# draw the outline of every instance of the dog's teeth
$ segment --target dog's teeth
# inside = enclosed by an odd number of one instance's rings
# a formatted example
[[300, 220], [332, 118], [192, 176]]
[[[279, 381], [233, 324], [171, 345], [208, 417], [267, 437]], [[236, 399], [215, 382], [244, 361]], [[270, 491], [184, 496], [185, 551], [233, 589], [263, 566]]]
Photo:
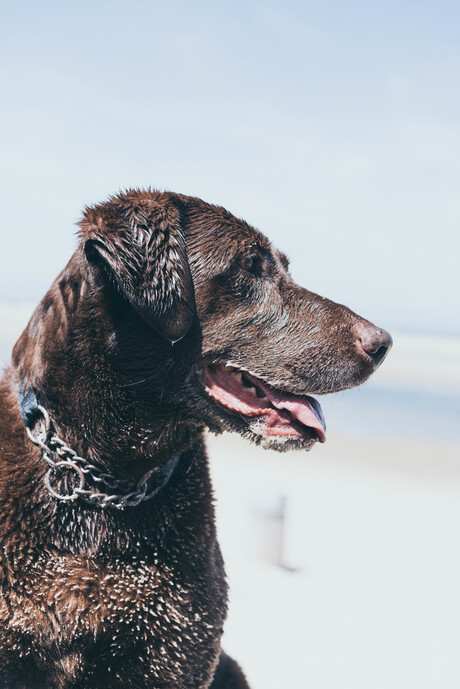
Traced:
[[257, 396], [256, 388], [254, 387], [250, 387], [246, 388], [248, 392], [250, 392], [253, 396]]
[[242, 384], [242, 373], [237, 371], [236, 371], [231, 375], [241, 384]]

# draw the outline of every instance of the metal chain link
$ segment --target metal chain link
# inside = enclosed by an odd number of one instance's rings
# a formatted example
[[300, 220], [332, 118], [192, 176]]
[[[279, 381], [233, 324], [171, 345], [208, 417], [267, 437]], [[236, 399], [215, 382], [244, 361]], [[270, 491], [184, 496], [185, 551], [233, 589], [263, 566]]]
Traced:
[[[45, 408], [39, 405], [36, 409], [39, 417], [36, 421], [37, 431], [33, 430], [27, 424], [26, 431], [32, 443], [41, 448], [43, 457], [50, 467], [45, 477], [45, 484], [50, 493], [57, 499], [63, 501], [73, 501], [80, 498], [91, 504], [104, 508], [109, 506], [119, 509], [136, 506], [141, 502], [149, 499], [155, 495], [162, 486], [158, 487], [147, 493], [149, 479], [155, 470], [148, 472], [137, 483], [120, 480], [79, 456], [75, 451], [68, 447], [64, 441], [51, 432], [51, 423], [49, 415]], [[51, 482], [61, 470], [69, 470], [75, 473], [79, 484], [68, 494], [61, 494], [53, 488]], [[87, 477], [97, 484], [104, 484], [111, 492], [104, 492], [86, 486]]]

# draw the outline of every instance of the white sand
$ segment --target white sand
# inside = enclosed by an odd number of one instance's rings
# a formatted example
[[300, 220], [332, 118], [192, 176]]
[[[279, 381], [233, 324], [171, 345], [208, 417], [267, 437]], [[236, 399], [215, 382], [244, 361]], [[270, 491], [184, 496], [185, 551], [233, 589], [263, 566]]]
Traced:
[[[339, 689], [451, 689], [460, 685], [460, 559], [458, 540], [460, 521], [460, 472], [455, 468], [456, 449], [443, 448], [434, 453], [442, 457], [442, 470], [437, 472], [433, 449], [425, 448], [424, 472], [413, 472], [415, 457], [404, 463], [411, 447], [394, 443], [393, 451], [402, 457], [400, 468], [392, 457], [393, 470], [385, 470], [378, 459], [366, 468], [364, 456], [372, 454], [375, 443], [345, 445], [337, 439], [307, 455], [274, 455], [252, 447], [233, 436], [209, 439], [218, 504], [218, 526], [231, 588], [231, 607], [224, 640], [225, 648], [242, 663], [254, 689]], [[257, 525], [250, 503], [260, 503], [260, 492], [282, 494], [287, 497], [284, 561], [299, 571], [293, 572], [255, 560]]]

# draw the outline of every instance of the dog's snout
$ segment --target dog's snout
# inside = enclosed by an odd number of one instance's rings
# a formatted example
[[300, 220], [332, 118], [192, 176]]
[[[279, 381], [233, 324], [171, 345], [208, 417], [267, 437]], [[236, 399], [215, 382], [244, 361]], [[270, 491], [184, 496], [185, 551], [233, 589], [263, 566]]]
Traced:
[[391, 335], [386, 331], [370, 324], [359, 329], [358, 337], [359, 345], [371, 359], [376, 369], [381, 364], [390, 349], [391, 349], [393, 342]]

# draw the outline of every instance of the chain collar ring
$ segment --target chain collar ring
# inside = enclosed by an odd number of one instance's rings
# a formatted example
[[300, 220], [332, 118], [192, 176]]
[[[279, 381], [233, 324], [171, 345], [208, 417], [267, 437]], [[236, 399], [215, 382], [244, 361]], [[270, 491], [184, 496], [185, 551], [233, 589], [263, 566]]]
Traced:
[[[51, 432], [51, 420], [47, 411], [42, 405], [37, 405], [34, 409], [33, 420], [27, 419], [26, 430], [31, 442], [42, 449], [42, 456], [50, 467], [45, 476], [45, 485], [52, 496], [61, 501], [68, 502], [81, 498], [91, 504], [104, 508], [109, 506], [118, 509], [136, 506], [142, 502], [150, 499], [160, 491], [167, 483], [179, 461], [179, 456], [173, 456], [163, 467], [149, 471], [137, 483], [133, 482], [122, 481], [81, 457], [61, 439]], [[73, 471], [79, 479], [79, 483], [70, 494], [62, 494], [53, 489], [50, 479], [58, 472], [67, 469]], [[86, 486], [87, 477], [97, 484], [102, 484], [108, 487], [110, 492], [106, 493]], [[149, 480], [155, 473], [160, 479], [159, 483], [151, 491], [147, 493]], [[39, 430], [34, 431], [37, 425]]]

